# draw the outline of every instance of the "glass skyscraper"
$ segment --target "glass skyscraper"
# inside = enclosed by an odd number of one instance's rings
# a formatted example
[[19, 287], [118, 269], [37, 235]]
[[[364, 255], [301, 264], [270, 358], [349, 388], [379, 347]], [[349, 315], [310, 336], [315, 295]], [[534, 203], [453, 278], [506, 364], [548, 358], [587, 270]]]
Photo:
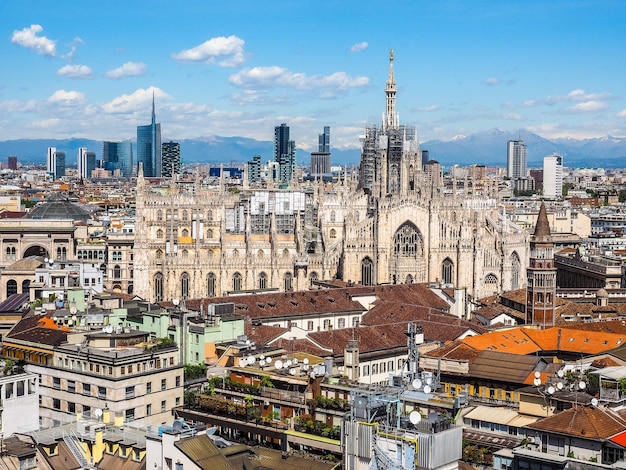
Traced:
[[162, 144], [162, 177], [171, 177], [181, 174], [181, 166], [180, 145], [179, 143], [170, 141]]
[[111, 171], [114, 176], [117, 169], [123, 178], [129, 178], [132, 176], [133, 164], [133, 158], [132, 143], [129, 139], [125, 141], [117, 142], [103, 141], [103, 165], [105, 169]]
[[145, 177], [162, 177], [162, 157], [161, 128], [160, 123], [156, 123], [154, 98], [153, 94], [152, 113], [152, 120], [150, 125], [140, 126], [137, 127], [137, 161], [143, 165], [143, 173]]
[[295, 177], [296, 157], [296, 148], [295, 141], [289, 139], [290, 128], [284, 123], [275, 127], [274, 146], [274, 161], [279, 164], [278, 175], [279, 182], [289, 182]]

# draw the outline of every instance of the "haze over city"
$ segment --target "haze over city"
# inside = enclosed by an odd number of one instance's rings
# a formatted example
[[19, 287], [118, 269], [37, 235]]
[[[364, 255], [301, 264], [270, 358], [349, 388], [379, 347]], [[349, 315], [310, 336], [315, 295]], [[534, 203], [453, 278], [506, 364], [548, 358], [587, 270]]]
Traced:
[[380, 122], [385, 100], [384, 90], [389, 50], [394, 49], [399, 119], [418, 126], [420, 140], [448, 139], [495, 127], [513, 131], [524, 128], [547, 138], [626, 136], [625, 63], [618, 58], [626, 39], [624, 27], [626, 3], [620, 1], [398, 2], [309, 2], [273, 1], [202, 2], [142, 1], [78, 2], [74, 0], [54, 3], [38, 1], [1, 2], [0, 50], [7, 72], [0, 77], [0, 139], [45, 138], [135, 139], [136, 126], [149, 123], [153, 94], [164, 140], [220, 136], [240, 136], [272, 141], [274, 126], [286, 121], [299, 148], [311, 151], [323, 126], [331, 126], [334, 148], [355, 148], [366, 124]]

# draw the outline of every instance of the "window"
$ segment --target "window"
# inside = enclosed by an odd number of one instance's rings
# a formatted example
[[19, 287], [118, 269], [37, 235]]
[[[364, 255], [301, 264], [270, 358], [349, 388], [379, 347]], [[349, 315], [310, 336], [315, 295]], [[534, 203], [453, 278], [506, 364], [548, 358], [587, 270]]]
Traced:
[[181, 378], [182, 377], [178, 376], [176, 378], [176, 387], [180, 387], [181, 383]]
[[187, 299], [189, 296], [189, 274], [185, 271], [181, 276], [181, 295], [183, 299]]
[[242, 278], [241, 274], [237, 272], [233, 276], [233, 291], [237, 292], [241, 290], [242, 288]]
[[448, 258], [447, 258], [443, 261], [442, 266], [442, 282], [446, 284], [449, 284], [453, 282], [453, 268], [454, 266], [452, 261]]
[[71, 393], [75, 393], [76, 389], [76, 385], [75, 381], [72, 381], [68, 380], [67, 385], [67, 391]]
[[265, 272], [261, 272], [259, 275], [258, 284], [258, 288], [261, 289], [266, 289], [267, 287], [267, 275]]
[[68, 402], [68, 412], [71, 413], [75, 413], [76, 411], [76, 406], [74, 402]]
[[371, 258], [367, 257], [362, 260], [361, 266], [361, 284], [366, 285], [373, 285], [374, 281], [373, 262]]
[[149, 394], [152, 392], [152, 384], [151, 382], [147, 382], [146, 387], [146, 393]]
[[394, 241], [394, 255], [398, 257], [409, 257], [414, 258], [423, 254], [422, 252], [423, 248], [421, 235], [417, 228], [412, 223], [406, 223], [400, 227], [394, 236], [393, 243]]
[[159, 272], [155, 274], [154, 279], [154, 297], [156, 302], [162, 301], [163, 299], [163, 274]]
[[83, 383], [82, 387], [82, 391], [83, 395], [90, 396], [91, 394], [91, 385], [87, 383]]
[[336, 239], [337, 236], [336, 231], [335, 229], [331, 229], [329, 233], [330, 239]]
[[61, 381], [60, 378], [56, 377], [54, 377], [53, 380], [53, 388], [56, 389], [60, 389], [60, 385]]
[[307, 331], [313, 331], [314, 326], [314, 322], [312, 321], [307, 321]]
[[98, 386], [98, 398], [105, 399], [107, 398], [106, 393], [106, 387]]
[[126, 398], [131, 398], [135, 397], [135, 387], [133, 386], [128, 386], [127, 388], [126, 386], [125, 394]]
[[328, 330], [331, 326], [331, 320], [329, 319], [325, 319], [323, 322], [323, 326], [324, 330]]
[[125, 410], [125, 416], [126, 420], [134, 420], [134, 408], [129, 409]]
[[166, 401], [164, 400], [162, 401], [161, 402], [161, 412], [165, 412], [166, 410]]
[[13, 295], [18, 293], [18, 288], [17, 281], [12, 279], [8, 280], [6, 286], [7, 296]]
[[147, 404], [146, 407], [146, 415], [149, 416], [152, 414], [152, 404]]
[[360, 318], [358, 317], [353, 317], [352, 320], [352, 327], [354, 327], [358, 326], [360, 322]]
[[294, 290], [293, 289], [293, 277], [291, 273], [287, 271], [284, 276], [284, 289], [286, 292]]
[[338, 321], [338, 328], [345, 328], [345, 318], [339, 318]]
[[59, 399], [53, 399], [53, 406], [52, 404], [53, 409], [60, 410], [61, 408], [61, 403]]
[[121, 268], [119, 265], [115, 265], [113, 271], [113, 278], [116, 279], [121, 279]]
[[161, 390], [164, 391], [165, 391], [167, 387], [167, 383], [166, 379], [162, 379], [161, 382]]

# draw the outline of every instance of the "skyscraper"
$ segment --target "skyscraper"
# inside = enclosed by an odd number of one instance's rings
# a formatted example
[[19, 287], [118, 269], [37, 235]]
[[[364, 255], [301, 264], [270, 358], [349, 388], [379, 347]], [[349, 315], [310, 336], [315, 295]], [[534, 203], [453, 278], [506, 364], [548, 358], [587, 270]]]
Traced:
[[555, 199], [562, 196], [563, 166], [563, 157], [556, 154], [544, 156], [543, 171], [543, 196], [546, 198]]
[[66, 155], [64, 151], [57, 150], [55, 147], [49, 147], [47, 153], [47, 171], [53, 180], [61, 177], [65, 176], [65, 166], [66, 168], [65, 159]]
[[91, 178], [91, 173], [96, 167], [96, 154], [92, 151], [88, 151], [86, 148], [82, 147], [78, 150], [77, 164], [78, 172], [78, 177], [85, 179]]
[[248, 167], [248, 179], [249, 183], [255, 183], [261, 180], [261, 156], [257, 154], [253, 156], [252, 160], [247, 163]]
[[13, 170], [17, 170], [18, 168], [18, 160], [17, 156], [9, 156], [8, 159], [8, 169]]
[[156, 123], [154, 96], [153, 94], [152, 111], [152, 116], [151, 125], [137, 126], [137, 157], [138, 163], [143, 163], [143, 172], [145, 177], [162, 177], [162, 157], [161, 134], [161, 127], [160, 123]]
[[175, 175], [181, 175], [180, 147], [179, 143], [170, 141], [162, 144], [162, 177], [172, 177]]
[[509, 140], [507, 146], [507, 176], [512, 179], [523, 179], [527, 178], [527, 157], [528, 153], [527, 148], [522, 139], [517, 140]]
[[322, 175], [326, 173], [330, 173], [330, 126], [324, 126], [323, 134], [319, 134], [318, 142], [318, 152], [311, 152], [311, 166], [310, 173], [313, 175]]
[[125, 178], [132, 177], [133, 161], [132, 143], [129, 139], [125, 141], [117, 142], [103, 141], [103, 165], [105, 169], [111, 171], [115, 177], [117, 169], [118, 175]]
[[279, 164], [278, 180], [282, 182], [290, 182], [295, 176], [296, 152], [295, 141], [289, 139], [289, 129], [285, 122], [280, 125], [275, 127], [274, 146], [274, 160]]

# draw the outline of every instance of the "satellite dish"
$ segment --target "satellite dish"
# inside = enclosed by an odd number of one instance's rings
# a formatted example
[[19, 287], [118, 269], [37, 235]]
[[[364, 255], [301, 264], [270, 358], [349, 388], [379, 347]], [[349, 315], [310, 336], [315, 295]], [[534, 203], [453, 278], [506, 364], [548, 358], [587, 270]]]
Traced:
[[214, 435], [216, 433], [217, 429], [217, 427], [215, 426], [212, 427], [207, 429], [206, 432], [207, 435]]
[[426, 383], [427, 385], [431, 385], [432, 383], [432, 379], [431, 377], [427, 377], [426, 379]]
[[47, 263], [48, 263], [49, 260], [46, 256], [46, 258], [44, 258], [44, 262]]
[[287, 368], [291, 367], [292, 363], [292, 361], [291, 360], [287, 360], [285, 364], [285, 368]]
[[306, 365], [310, 364], [309, 363], [309, 359], [308, 358], [304, 358], [303, 360], [303, 364]]
[[422, 382], [421, 380], [416, 378], [412, 382], [412, 387], [415, 389], [420, 389], [422, 386]]
[[550, 385], [547, 390], [547, 393], [551, 395], [555, 393], [555, 391], [556, 391], [554, 386]]
[[259, 357], [260, 360], [264, 360], [265, 358], [265, 357], [262, 353]]
[[535, 386], [537, 386], [541, 385], [541, 379], [537, 378], [535, 378], [533, 382]]
[[598, 403], [598, 399], [594, 397], [593, 399], [592, 397], [591, 403], [593, 406], [597, 406], [599, 402]]
[[247, 361], [249, 365], [251, 365], [255, 363], [256, 362], [256, 358], [253, 356], [248, 356]]
[[274, 365], [275, 365], [276, 370], [277, 369], [282, 369], [283, 365], [282, 361], [281, 360], [277, 360]]
[[180, 300], [176, 298], [174, 299], [172, 300], [174, 301], [172, 301], [175, 306], [178, 306], [180, 302]]
[[424, 390], [423, 388], [424, 393], [429, 394], [431, 393], [432, 389], [430, 385], [428, 385], [424, 386]]
[[540, 378], [540, 372], [538, 371], [537, 370], [534, 374], [535, 378]]
[[417, 411], [415, 410], [411, 412], [409, 416], [409, 421], [414, 425], [418, 424], [421, 420], [421, 414]]
[[311, 379], [315, 379], [316, 375], [314, 371], [313, 370], [310, 374]]
[[173, 429], [174, 431], [178, 431], [182, 430], [183, 424], [184, 423], [180, 420], [175, 420], [173, 424]]
[[295, 375], [296, 374], [296, 370], [295, 368], [291, 368], [289, 371], [290, 376], [291, 375]]
[[103, 414], [103, 410], [100, 408], [96, 408], [94, 412], [94, 415], [98, 418], [100, 418]]
[[556, 387], [558, 390], [562, 390], [564, 386], [562, 382], [558, 382], [556, 385]]
[[294, 358], [292, 362], [294, 365], [297, 365], [299, 361], [298, 360], [297, 358]]
[[580, 381], [578, 385], [578, 386], [580, 390], [584, 390], [586, 387], [586, 383], [584, 381]]
[[271, 364], [272, 360], [272, 358], [270, 357], [266, 357], [266, 359], [265, 360], [267, 364]]
[[557, 372], [557, 374], [559, 378], [563, 378], [564, 374], [563, 370], [561, 369], [560, 368]]

